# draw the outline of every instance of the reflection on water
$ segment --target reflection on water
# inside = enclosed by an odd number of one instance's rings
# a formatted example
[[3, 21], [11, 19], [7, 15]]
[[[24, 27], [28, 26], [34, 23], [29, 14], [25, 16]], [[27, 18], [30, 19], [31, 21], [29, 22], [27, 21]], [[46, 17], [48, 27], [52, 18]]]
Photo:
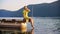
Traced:
[[11, 29], [4, 28], [0, 28], [0, 34], [33, 34], [34, 33], [34, 29], [31, 29], [27, 31], [28, 30], [24, 31], [20, 30], [16, 29], [9, 28]]
[[60, 34], [60, 17], [39, 17], [37, 18], [38, 17], [34, 18], [35, 23], [34, 24], [35, 28], [34, 32], [36, 33], [34, 34]]

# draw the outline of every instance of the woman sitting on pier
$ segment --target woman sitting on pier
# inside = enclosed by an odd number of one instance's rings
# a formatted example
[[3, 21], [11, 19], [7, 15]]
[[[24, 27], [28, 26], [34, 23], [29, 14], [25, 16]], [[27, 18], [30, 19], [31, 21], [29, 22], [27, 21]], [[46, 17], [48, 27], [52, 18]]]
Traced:
[[29, 10], [27, 6], [24, 6], [23, 15], [24, 18], [23, 21], [28, 22], [30, 22], [32, 27], [34, 28], [33, 24], [34, 26], [34, 22], [32, 18], [28, 16], [29, 11], [30, 13], [30, 8]]

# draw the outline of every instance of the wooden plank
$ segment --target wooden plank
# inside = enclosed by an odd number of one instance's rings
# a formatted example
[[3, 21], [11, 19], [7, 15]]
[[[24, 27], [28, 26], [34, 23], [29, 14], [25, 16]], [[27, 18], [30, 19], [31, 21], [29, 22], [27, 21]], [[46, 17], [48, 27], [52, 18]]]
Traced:
[[0, 23], [0, 27], [22, 27], [20, 26], [24, 27], [28, 24], [24, 23], [26, 24], [22, 23]]

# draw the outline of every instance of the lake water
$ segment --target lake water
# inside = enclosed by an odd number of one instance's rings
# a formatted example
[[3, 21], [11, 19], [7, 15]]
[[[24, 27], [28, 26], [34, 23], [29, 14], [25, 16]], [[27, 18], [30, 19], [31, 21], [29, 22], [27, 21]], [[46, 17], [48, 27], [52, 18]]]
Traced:
[[0, 28], [0, 34], [60, 34], [60, 18], [58, 17], [36, 17], [32, 18], [34, 19], [34, 28], [33, 30], [30, 24], [31, 23], [27, 23], [27, 30], [23, 32], [22, 33], [19, 29], [15, 29], [9, 28], [11, 29]]

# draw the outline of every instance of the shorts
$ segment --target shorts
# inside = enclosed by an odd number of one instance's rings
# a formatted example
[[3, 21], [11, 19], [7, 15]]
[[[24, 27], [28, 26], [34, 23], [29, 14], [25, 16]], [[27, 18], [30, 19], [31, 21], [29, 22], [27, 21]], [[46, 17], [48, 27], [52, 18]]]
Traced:
[[25, 19], [24, 17], [23, 21], [26, 22], [27, 19], [29, 23], [31, 20], [30, 18]]

